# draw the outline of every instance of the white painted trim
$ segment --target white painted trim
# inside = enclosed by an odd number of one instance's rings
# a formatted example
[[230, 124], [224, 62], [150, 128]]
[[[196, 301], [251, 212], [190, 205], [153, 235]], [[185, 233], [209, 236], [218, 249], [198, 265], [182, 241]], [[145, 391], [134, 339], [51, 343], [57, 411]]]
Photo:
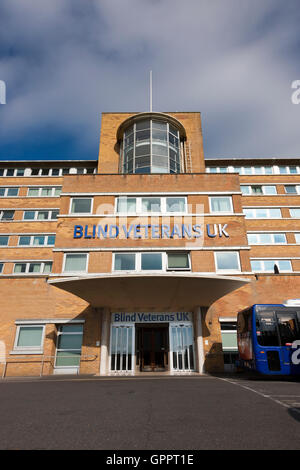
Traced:
[[18, 353], [21, 354], [21, 352], [29, 354], [31, 353], [28, 351], [32, 351], [43, 353], [44, 340], [45, 336], [45, 325], [41, 325], [41, 324], [35, 326], [41, 327], [40, 326], [42, 327], [42, 333], [41, 342], [40, 346], [36, 347], [27, 347], [17, 346], [18, 341], [21, 327], [28, 327], [31, 325], [25, 324], [18, 324], [16, 330], [13, 351]]
[[237, 317], [219, 317], [219, 322], [235, 322], [237, 321]]
[[[150, 192], [144, 191], [146, 192], [91, 192], [87, 193], [67, 192], [62, 192], [60, 196], [75, 196], [73, 197], [92, 196], [127, 196], [131, 197], [138, 196], [163, 196], [161, 197], [168, 196], [176, 196], [183, 195], [181, 196], [198, 195], [225, 195], [242, 194], [241, 191], [208, 191], [204, 192], [198, 191], [176, 191], [168, 192], [170, 191], [162, 192], [163, 191], [155, 192]], [[100, 176], [105, 176], [104, 174]]]
[[[166, 217], [170, 218], [175, 217], [195, 217], [199, 216], [214, 217], [237, 216], [245, 217], [244, 213], [225, 212], [219, 213], [187, 213], [189, 212], [183, 213], [175, 213], [171, 212], [167, 213], [151, 213], [129, 213], [128, 214], [122, 213], [100, 214], [91, 214], [85, 215], [79, 214], [80, 218], [132, 218], [141, 217], [139, 218], [146, 217], [150, 218], [153, 217], [162, 217], [160, 218]], [[77, 214], [59, 214], [56, 218], [77, 218]]]
[[224, 198], [223, 196], [210, 196], [209, 199], [209, 206], [210, 214], [213, 215], [223, 215], [234, 214], [233, 204], [232, 199], [232, 197], [228, 196], [226, 198], [229, 199], [230, 203], [231, 210], [229, 212], [225, 211], [213, 211], [212, 208], [212, 198]]
[[27, 325], [37, 324], [35, 325], [44, 324], [56, 324], [75, 323], [85, 323], [85, 319], [80, 320], [72, 319], [67, 319], [53, 318], [51, 319], [40, 319], [20, 320], [15, 320], [15, 324], [18, 325]]
[[180, 246], [172, 247], [168, 246], [130, 247], [100, 247], [94, 248], [90, 247], [76, 248], [69, 248], [65, 247], [61, 248], [55, 248], [51, 251], [56, 252], [67, 252], [65, 253], [74, 252], [74, 253], [81, 252], [96, 252], [100, 251], [119, 252], [124, 252], [153, 251], [217, 251], [230, 251], [248, 250], [252, 249], [248, 246], [222, 246], [218, 247], [212, 246], [194, 246], [196, 247], [188, 246]]
[[[237, 270], [230, 269], [232, 270], [222, 269], [218, 269], [217, 264], [217, 254], [219, 253], [214, 252], [214, 257], [215, 267], [216, 273], [225, 273], [223, 274], [230, 272], [240, 273], [241, 271], [241, 265], [239, 253], [238, 251], [234, 251], [233, 249], [229, 251], [231, 251], [234, 253], [236, 253], [239, 267]], [[223, 251], [222, 249], [221, 253]]]

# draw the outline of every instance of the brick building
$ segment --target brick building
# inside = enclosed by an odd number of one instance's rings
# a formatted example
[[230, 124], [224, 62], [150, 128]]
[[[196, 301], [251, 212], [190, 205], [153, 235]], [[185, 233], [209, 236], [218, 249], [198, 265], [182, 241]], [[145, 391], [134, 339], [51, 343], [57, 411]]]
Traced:
[[286, 158], [252, 159], [204, 159], [200, 113], [103, 113], [99, 157], [93, 161], [0, 161], [0, 261], [1, 316], [0, 327], [0, 373], [4, 376], [74, 373], [107, 375], [163, 372], [172, 374], [221, 371], [231, 366], [236, 356], [236, 317], [238, 311], [255, 303], [282, 303], [286, 298], [300, 298], [300, 171], [299, 160]]

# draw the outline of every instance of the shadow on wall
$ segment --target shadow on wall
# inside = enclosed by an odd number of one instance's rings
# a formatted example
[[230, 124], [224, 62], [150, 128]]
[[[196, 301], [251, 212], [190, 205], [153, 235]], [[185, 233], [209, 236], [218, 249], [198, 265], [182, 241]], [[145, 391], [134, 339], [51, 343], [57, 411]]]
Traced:
[[216, 342], [211, 345], [209, 351], [205, 351], [204, 368], [205, 372], [211, 373], [212, 372], [224, 372], [224, 361], [223, 356], [222, 343], [218, 342]]

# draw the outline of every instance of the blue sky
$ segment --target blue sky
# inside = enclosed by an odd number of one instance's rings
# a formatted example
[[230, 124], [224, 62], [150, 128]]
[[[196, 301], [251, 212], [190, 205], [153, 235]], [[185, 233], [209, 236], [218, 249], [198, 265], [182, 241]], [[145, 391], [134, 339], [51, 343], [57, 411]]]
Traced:
[[291, 82], [300, 79], [300, 15], [299, 0], [138, 0], [0, 0], [0, 79], [5, 81], [7, 89], [6, 105], [0, 105], [0, 159], [27, 159], [60, 158], [97, 159], [102, 112], [141, 112], [149, 109], [149, 70], [153, 69], [153, 111], [201, 111], [206, 157], [269, 156], [300, 156], [300, 106], [291, 103]]

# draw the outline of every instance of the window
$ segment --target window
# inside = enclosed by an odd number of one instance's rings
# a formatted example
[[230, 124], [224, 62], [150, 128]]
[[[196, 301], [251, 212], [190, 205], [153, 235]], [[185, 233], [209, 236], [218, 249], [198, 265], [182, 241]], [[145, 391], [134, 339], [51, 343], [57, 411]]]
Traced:
[[300, 194], [300, 186], [298, 185], [285, 185], [284, 188], [285, 188], [285, 192], [288, 194]]
[[32, 235], [34, 236], [22, 235], [24, 236], [19, 236], [18, 246], [53, 246], [55, 243], [55, 235]]
[[71, 204], [71, 213], [82, 214], [87, 214], [91, 213], [92, 209], [92, 198], [73, 198]]
[[13, 220], [15, 211], [13, 210], [4, 210], [0, 211], [0, 220], [4, 221], [8, 221]]
[[6, 246], [8, 245], [9, 237], [10, 236], [0, 236], [0, 246]]
[[60, 326], [58, 330], [56, 355], [55, 366], [57, 368], [62, 367], [66, 368], [71, 367], [79, 367], [80, 363], [81, 350], [82, 346], [83, 330], [83, 324], [65, 324], [67, 325]]
[[231, 252], [227, 251], [229, 252], [215, 252], [216, 268], [219, 271], [240, 271], [240, 265], [239, 256], [238, 252]]
[[41, 221], [46, 220], [56, 220], [59, 213], [59, 210], [54, 210], [48, 211], [50, 210], [45, 210], [37, 211], [32, 210], [28, 211], [24, 211], [23, 220], [37, 220]]
[[0, 187], [0, 197], [14, 197], [18, 196], [19, 188], [17, 187]]
[[30, 197], [57, 197], [60, 195], [61, 191], [61, 187], [32, 187], [28, 188], [27, 196]]
[[287, 243], [286, 239], [286, 235], [283, 233], [259, 233], [255, 234], [249, 234], [247, 235], [249, 244], [263, 244], [285, 244]]
[[231, 197], [211, 197], [209, 198], [210, 202], [210, 208], [211, 212], [228, 212], [232, 213], [233, 211], [232, 205], [232, 201]]
[[142, 198], [142, 212], [161, 212], [161, 202], [160, 198], [153, 198], [149, 197], [151, 198]]
[[136, 258], [135, 254], [116, 253], [114, 257], [114, 270], [129, 271], [134, 270], [136, 269], [135, 262], [135, 258]]
[[167, 269], [170, 270], [189, 270], [190, 268], [189, 254], [187, 253], [178, 253], [174, 252], [176, 253], [168, 253], [167, 257], [168, 259]]
[[72, 253], [70, 254], [66, 254], [65, 257], [64, 269], [62, 270], [65, 272], [86, 272], [87, 268], [87, 261], [88, 255], [86, 254], [82, 254]]
[[15, 263], [14, 266], [14, 271], [13, 269], [14, 274], [47, 274], [51, 272], [52, 268], [52, 261], [48, 261], [50, 262], [37, 262]]
[[0, 263], [0, 274], [2, 274], [4, 265], [4, 263]]
[[252, 260], [251, 261], [251, 265], [252, 271], [259, 272], [273, 272], [274, 274], [274, 269], [275, 265], [278, 267], [279, 271], [290, 272], [292, 272], [292, 268], [291, 261], [289, 260], [262, 260], [254, 259]]
[[186, 198], [184, 197], [167, 197], [166, 200], [166, 212], [186, 212]]
[[140, 252], [136, 253], [114, 253], [113, 270], [116, 271], [165, 271], [186, 270], [190, 270], [190, 257], [189, 253], [171, 252], [168, 253], [164, 252]]
[[162, 253], [142, 253], [141, 256], [141, 270], [148, 270], [152, 271], [157, 270], [162, 270]]
[[300, 208], [291, 208], [290, 210], [289, 208], [290, 214], [290, 216], [293, 218], [300, 218]]
[[116, 198], [116, 213], [122, 213], [126, 214], [135, 213], [139, 214], [142, 213], [187, 213], [187, 197], [177, 197], [173, 196], [169, 197], [128, 197], [124, 196]]
[[38, 352], [42, 352], [43, 341], [44, 337], [44, 325], [18, 325], [16, 333], [16, 337], [14, 346], [14, 350], [27, 352], [31, 351]]
[[258, 185], [241, 185], [241, 191], [243, 195], [270, 195], [277, 194], [277, 191], [276, 186], [272, 185], [264, 185], [266, 186]]
[[300, 233], [295, 233], [295, 239], [296, 243], [299, 243], [300, 245]]
[[245, 215], [246, 215], [246, 219], [253, 218], [281, 218], [281, 212], [280, 208], [246, 208], [242, 210]]

